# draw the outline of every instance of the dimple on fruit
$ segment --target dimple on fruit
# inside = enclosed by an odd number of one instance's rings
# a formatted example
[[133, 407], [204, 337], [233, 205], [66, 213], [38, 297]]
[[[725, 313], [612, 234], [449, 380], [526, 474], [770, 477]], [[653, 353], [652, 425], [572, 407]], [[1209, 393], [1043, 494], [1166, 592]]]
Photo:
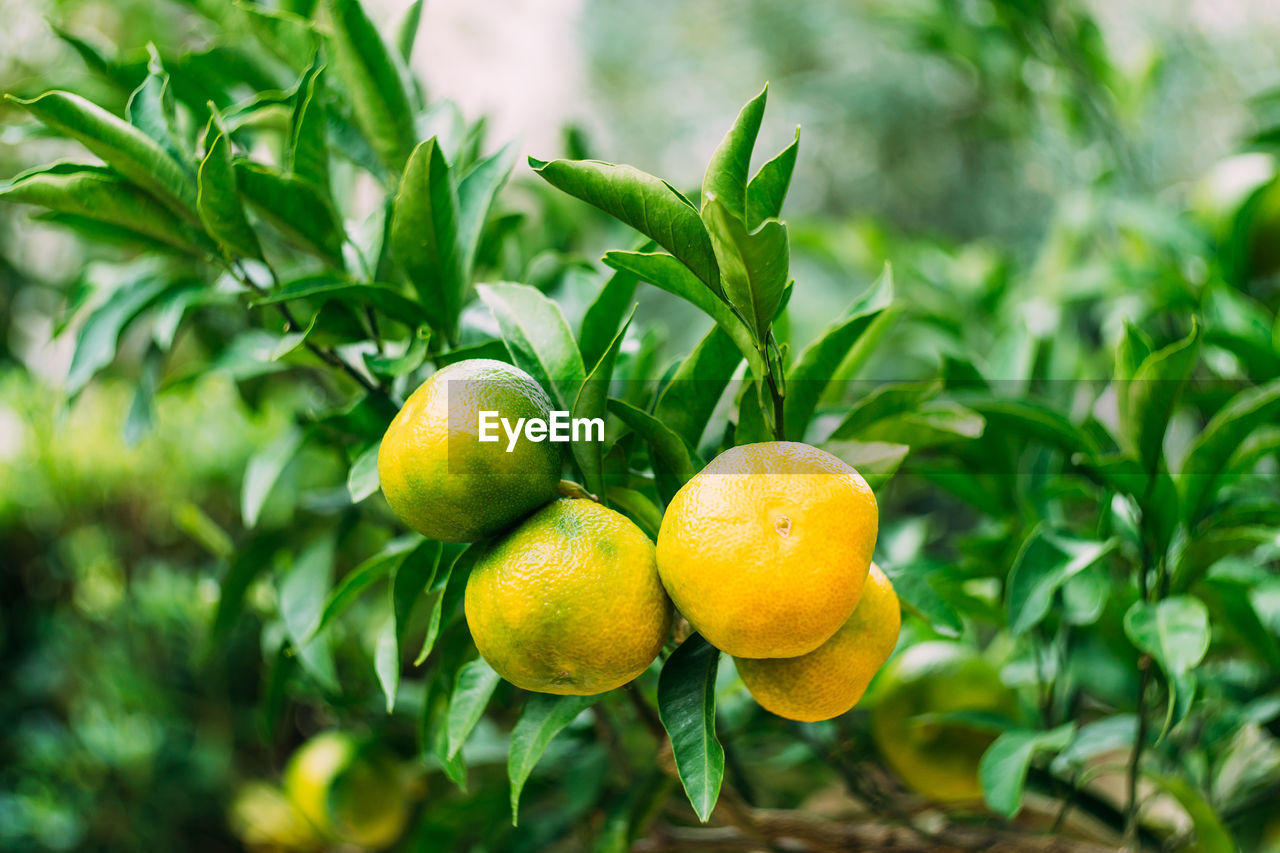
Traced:
[[978, 802], [983, 796], [977, 769], [983, 754], [994, 740], [996, 734], [961, 722], [938, 718], [952, 712], [983, 712], [1012, 717], [1016, 709], [1015, 698], [998, 673], [977, 651], [955, 642], [935, 641], [912, 646], [888, 664], [882, 676], [883, 690], [878, 687], [878, 698], [870, 719], [873, 739], [888, 763], [907, 785], [929, 799], [945, 803]]
[[657, 575], [654, 544], [626, 517], [587, 499], [559, 499], [542, 509], [490, 548], [476, 563], [467, 582], [464, 605], [467, 622], [480, 654], [504, 679], [524, 689], [556, 694], [593, 695], [624, 685], [642, 673], [657, 656], [670, 632], [672, 608]]
[[877, 504], [870, 488], [857, 471], [831, 454], [803, 443], [778, 441], [739, 446], [725, 451], [680, 489], [666, 509], [656, 547], [661, 578], [677, 608], [709, 643], [739, 658], [787, 658], [807, 654], [826, 642], [847, 621], [858, 604], [874, 550], [878, 524]]
[[830, 639], [808, 654], [793, 658], [769, 659], [735, 659], [738, 673], [755, 700], [766, 709], [788, 719], [811, 722], [833, 718], [850, 710], [861, 698], [875, 674], [892, 653], [898, 639], [901, 621], [899, 602], [891, 583], [878, 566], [872, 564], [859, 603], [851, 616]]
[[438, 370], [411, 395], [384, 434], [378, 457], [378, 470], [383, 492], [395, 515], [416, 531], [439, 541], [472, 542], [505, 530], [556, 496], [561, 470], [560, 446], [547, 442], [535, 443], [522, 436], [508, 453], [505, 441], [480, 442], [478, 433], [479, 411], [495, 411], [513, 423], [522, 418], [548, 418], [551, 400], [532, 377], [512, 365], [491, 359], [468, 359]]

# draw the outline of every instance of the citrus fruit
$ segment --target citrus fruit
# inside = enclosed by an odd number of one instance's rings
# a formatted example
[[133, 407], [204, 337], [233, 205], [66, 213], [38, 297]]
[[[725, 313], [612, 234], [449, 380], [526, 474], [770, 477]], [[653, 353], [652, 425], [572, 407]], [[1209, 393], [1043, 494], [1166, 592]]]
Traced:
[[848, 620], [858, 602], [876, 541], [878, 518], [874, 494], [856, 470], [829, 453], [799, 442], [771, 442], [738, 446], [722, 453], [676, 493], [663, 518], [657, 544], [660, 578], [678, 609], [708, 642], [738, 658], [787, 658], [809, 653], [826, 641]]
[[785, 718], [802, 721], [815, 721], [833, 718], [850, 710], [861, 698], [874, 675], [889, 657], [897, 642], [901, 621], [898, 599], [889, 580], [877, 566], [872, 563], [859, 603], [851, 616], [830, 639], [808, 654], [792, 658], [762, 659], [734, 659], [738, 673], [756, 701], [767, 710]]
[[550, 399], [532, 377], [512, 365], [490, 359], [470, 359], [452, 364], [436, 372], [411, 395], [386, 431], [378, 455], [378, 470], [383, 492], [396, 515], [410, 527], [428, 537], [442, 541], [471, 542], [506, 529], [555, 496], [562, 466], [558, 444], [530, 441], [522, 433], [510, 453], [503, 429], [497, 430], [498, 441], [480, 442], [479, 415], [482, 411], [496, 412], [514, 428], [520, 418], [549, 418]]
[[505, 679], [523, 689], [558, 694], [591, 695], [619, 687], [637, 677], [654, 660], [669, 635], [672, 608], [658, 578], [653, 543], [629, 519], [590, 500], [560, 499], [543, 508], [490, 548], [475, 564], [467, 583], [464, 606], [467, 621], [480, 654]]
[[396, 766], [390, 758], [340, 732], [326, 732], [313, 737], [295, 752], [285, 770], [284, 789], [294, 806], [322, 834], [328, 838], [367, 849], [378, 849], [388, 846], [402, 834], [409, 816], [407, 797]]
[[884, 758], [907, 785], [925, 797], [943, 803], [977, 802], [983, 798], [977, 770], [983, 753], [996, 737], [995, 732], [945, 716], [957, 712], [984, 712], [1009, 717], [1016, 711], [1015, 699], [994, 668], [973, 649], [954, 642], [934, 641], [912, 646], [889, 663], [882, 674], [871, 718], [871, 735]]
[[236, 793], [230, 809], [229, 821], [233, 832], [249, 851], [317, 851], [323, 849], [325, 841], [313, 826], [294, 806], [279, 788], [264, 782], [256, 781], [243, 785]]

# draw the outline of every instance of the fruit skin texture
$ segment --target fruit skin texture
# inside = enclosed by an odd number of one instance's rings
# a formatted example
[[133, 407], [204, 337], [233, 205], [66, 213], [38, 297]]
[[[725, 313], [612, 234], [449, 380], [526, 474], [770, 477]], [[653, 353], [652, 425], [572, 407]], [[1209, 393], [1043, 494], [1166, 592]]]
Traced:
[[879, 511], [872, 491], [857, 471], [831, 454], [800, 442], [768, 442], [741, 446], [725, 451], [680, 489], [666, 509], [658, 539], [658, 562], [662, 580], [677, 608], [709, 643], [738, 658], [786, 658], [807, 654], [826, 642], [850, 617], [858, 603], [875, 546]]
[[566, 695], [595, 695], [623, 685], [640, 675], [658, 655], [671, 630], [672, 608], [658, 578], [653, 543], [629, 519], [588, 499], [560, 499], [540, 510], [495, 545], [475, 564], [467, 583], [464, 605], [467, 622], [480, 654], [506, 680], [527, 690]]
[[284, 789], [293, 805], [325, 837], [367, 849], [380, 849], [390, 845], [403, 833], [409, 817], [407, 798], [394, 763], [386, 757], [361, 747], [353, 738], [341, 732], [332, 731], [315, 735], [295, 752], [285, 770]]
[[406, 525], [430, 538], [450, 542], [471, 542], [507, 529], [555, 497], [562, 467], [559, 444], [530, 442], [522, 436], [511, 453], [506, 453], [507, 437], [499, 426], [497, 442], [479, 442], [478, 412], [494, 410], [514, 424], [518, 418], [549, 418], [550, 399], [531, 376], [510, 364], [488, 359], [468, 359], [438, 370], [411, 395], [385, 432], [379, 452], [378, 467], [382, 490], [393, 511]]
[[975, 651], [958, 643], [935, 641], [913, 646], [894, 659], [884, 670], [871, 720], [871, 734], [882, 755], [907, 785], [925, 797], [943, 803], [957, 804], [978, 802], [983, 798], [977, 770], [983, 754], [997, 734], [960, 723], [920, 721], [920, 716], [963, 711], [989, 712], [1013, 717], [1017, 708], [1014, 695], [1001, 681], [995, 669]]
[[889, 580], [873, 562], [858, 605], [852, 615], [833, 636], [814, 651], [800, 657], [771, 659], [735, 659], [738, 673], [757, 702], [772, 713], [789, 719], [809, 722], [830, 719], [848, 711], [860, 700], [872, 678], [892, 653], [898, 639], [901, 622], [899, 601]]

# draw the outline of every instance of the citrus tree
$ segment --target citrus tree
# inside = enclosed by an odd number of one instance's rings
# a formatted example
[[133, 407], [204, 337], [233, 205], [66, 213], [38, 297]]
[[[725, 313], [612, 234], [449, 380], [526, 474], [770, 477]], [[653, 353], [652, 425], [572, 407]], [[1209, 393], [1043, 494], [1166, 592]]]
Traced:
[[[254, 742], [289, 751], [311, 733], [279, 780], [254, 780], [233, 803], [231, 821], [247, 844], [264, 849], [698, 849], [1091, 850], [1190, 846], [1220, 851], [1261, 846], [1280, 779], [1276, 449], [1280, 352], [1260, 237], [1240, 248], [1271, 196], [1256, 194], [1224, 236], [1189, 220], [1084, 239], [1127, 220], [1114, 208], [1062, 227], [1045, 253], [1116, 278], [1140, 307], [1116, 336], [1099, 297], [1045, 261], [1020, 278], [997, 262], [966, 292], [971, 260], [885, 242], [886, 268], [872, 280], [841, 265], [840, 227], [791, 235], [783, 214], [800, 138], [752, 169], [768, 89], [748, 101], [713, 152], [695, 193], [638, 169], [579, 157], [522, 160], [513, 146], [498, 147], [406, 71], [423, 8], [413, 3], [399, 33], [381, 34], [356, 0], [282, 7], [194, 1], [214, 47], [118, 58], [66, 33], [107, 96], [35, 91], [9, 99], [43, 133], [74, 140], [91, 155], [22, 173], [0, 186], [0, 197], [87, 237], [113, 272], [70, 296], [76, 345], [65, 387], [74, 398], [133, 341], [143, 340], [125, 435], [148, 431], [158, 396], [211, 374], [230, 377], [249, 406], [287, 405], [290, 422], [248, 460], [234, 520], [195, 510], [216, 562], [219, 600], [207, 634], [213, 652], [250, 632], [260, 649]], [[787, 309], [807, 298], [791, 254], [802, 248], [841, 270], [846, 307], [813, 337], [793, 335]], [[560, 445], [512, 434], [482, 447], [475, 434], [486, 411], [528, 420], [559, 412], [602, 425]], [[647, 304], [696, 319], [702, 335], [672, 361], [638, 317]], [[1008, 11], [1020, 43], [1035, 44], [1042, 16]], [[838, 807], [813, 804], [814, 779], [840, 782]], [[857, 382], [886, 353], [901, 382]], [[1034, 316], [1043, 274], [1064, 292]], [[586, 301], [562, 293], [570, 275], [593, 282]]]

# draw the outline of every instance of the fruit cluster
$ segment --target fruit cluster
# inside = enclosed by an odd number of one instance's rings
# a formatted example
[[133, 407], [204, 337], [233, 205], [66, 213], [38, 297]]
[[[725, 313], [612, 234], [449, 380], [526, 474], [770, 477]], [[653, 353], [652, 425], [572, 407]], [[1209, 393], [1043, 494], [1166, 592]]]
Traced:
[[504, 362], [472, 358], [436, 372], [411, 396], [386, 432], [378, 457], [382, 488], [392, 509], [409, 526], [434, 540], [484, 543], [465, 587], [465, 616], [480, 654], [504, 678], [525, 690], [591, 696], [624, 685], [646, 670], [670, 637], [675, 607], [709, 643], [735, 657], [740, 676], [759, 704], [782, 717], [808, 721], [832, 718], [853, 708], [896, 645], [900, 624], [899, 604], [889, 579], [871, 562], [878, 529], [876, 497], [856, 470], [825, 451], [801, 443], [777, 441], [734, 447], [721, 454], [681, 488], [664, 513], [656, 545], [628, 518], [591, 500], [558, 497], [560, 454], [556, 445], [520, 440], [511, 452], [499, 444], [478, 442], [479, 411], [495, 411], [508, 418], [549, 416], [549, 398], [528, 374]]

